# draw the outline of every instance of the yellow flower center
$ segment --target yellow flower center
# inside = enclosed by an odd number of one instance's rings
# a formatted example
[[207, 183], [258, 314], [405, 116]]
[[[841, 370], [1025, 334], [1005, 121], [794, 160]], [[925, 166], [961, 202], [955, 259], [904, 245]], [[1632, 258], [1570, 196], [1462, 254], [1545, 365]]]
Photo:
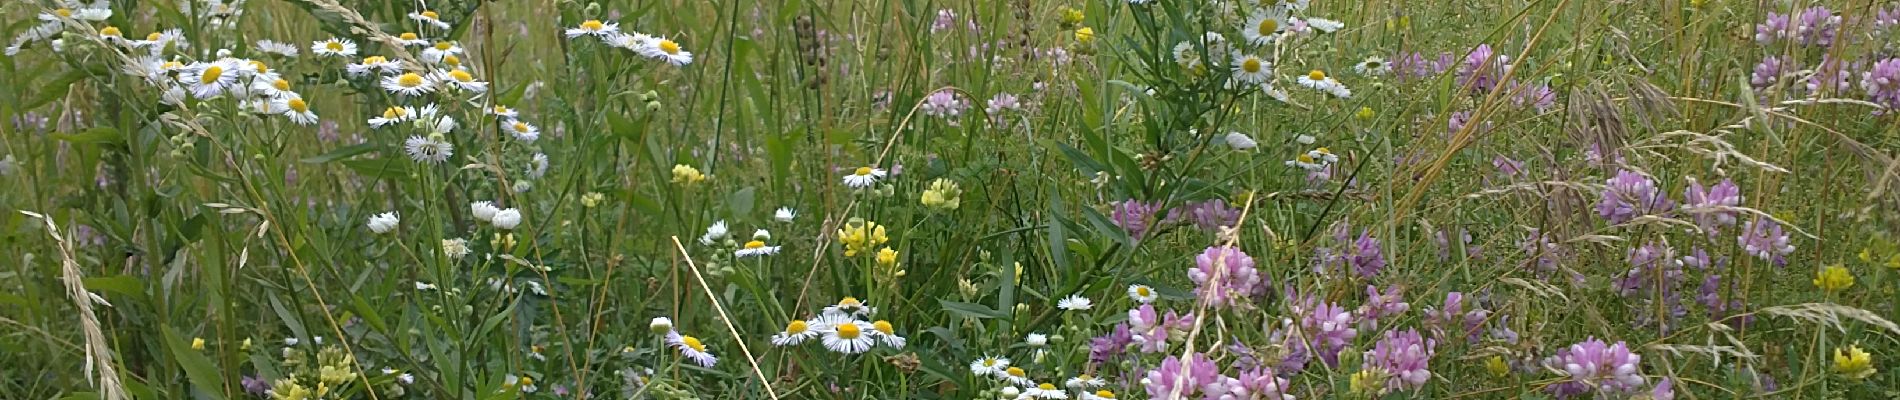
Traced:
[[1257, 33], [1260, 35], [1269, 35], [1277, 32], [1278, 28], [1278, 22], [1274, 19], [1268, 18], [1262, 20], [1257, 27]]
[[1241, 64], [1242, 70], [1249, 73], [1258, 73], [1262, 68], [1262, 61], [1256, 58], [1246, 58]]
[[1309, 72], [1308, 77], [1310, 80], [1317, 81], [1322, 81], [1326, 79], [1326, 76], [1324, 72], [1316, 69]]
[[1295, 159], [1301, 163], [1311, 164], [1315, 162], [1314, 158], [1307, 154], [1301, 154]]
[[668, 54], [678, 55], [681, 49], [676, 42], [662, 38], [659, 42], [657, 47]]
[[405, 32], [398, 37], [402, 40], [409, 41], [417, 40], [419, 37], [416, 33], [410, 32]]
[[446, 55], [443, 59], [443, 63], [448, 65], [455, 66], [461, 64], [461, 61], [458, 56], [452, 55]]
[[59, 17], [66, 18], [70, 18], [74, 12], [67, 8], [59, 8], [54, 11]]
[[515, 122], [512, 126], [515, 131], [520, 132], [528, 132], [530, 127], [526, 123], [520, 122]]
[[498, 106], [500, 105], [494, 107], [494, 112], [497, 114], [505, 114], [510, 112], [510, 109], [504, 106]]
[[223, 72], [221, 67], [214, 65], [205, 68], [201, 75], [201, 84], [211, 84], [217, 82]]
[[852, 340], [860, 337], [862, 333], [859, 327], [854, 323], [840, 324], [836, 329], [836, 333], [838, 337], [843, 339]]
[[695, 337], [691, 336], [682, 336], [681, 341], [685, 346], [699, 352], [704, 352], [705, 348], [701, 341]]
[[534, 382], [532, 378], [524, 376], [519, 379], [519, 384], [524, 386], [533, 385]]
[[854, 297], [847, 296], [842, 299], [841, 300], [838, 305], [844, 308], [853, 308], [861, 306], [861, 302]]
[[149, 34], [146, 38], [147, 41], [157, 41], [162, 38], [162, 34], [158, 32], [154, 32]]
[[885, 334], [894, 334], [894, 329], [891, 323], [885, 320], [878, 320], [873, 323], [874, 328], [879, 332]]
[[106, 26], [99, 31], [102, 36], [117, 37], [121, 37], [122, 33], [120, 29], [116, 27], [112, 26]]
[[873, 174], [873, 169], [869, 167], [860, 167], [855, 170], [855, 175], [860, 176], [865, 176]]
[[1043, 383], [1039, 385], [1038, 384], [1038, 388], [1042, 390], [1054, 390], [1057, 388], [1053, 384], [1049, 383]]
[[1329, 155], [1332, 154], [1328, 148], [1324, 147], [1320, 147], [1315, 150], [1317, 152], [1321, 154]]
[[447, 51], [453, 48], [453, 44], [448, 42], [439, 42], [434, 45], [435, 49], [442, 51]]
[[421, 86], [424, 82], [422, 77], [420, 75], [413, 73], [406, 73], [398, 78], [397, 83], [401, 86], [407, 88], [413, 88]]
[[998, 360], [991, 358], [992, 359], [987, 359], [983, 360], [983, 365], [992, 367], [996, 365], [998, 362]]
[[297, 98], [293, 98], [287, 101], [287, 106], [292, 110], [300, 113], [308, 111], [307, 103], [303, 99]]
[[757, 240], [753, 240], [748, 242], [744, 244], [744, 249], [757, 249], [765, 247], [765, 242]]
[[1093, 380], [1093, 376], [1086, 374], [1082, 374], [1077, 376], [1077, 378], [1081, 380], [1086, 381]]
[[803, 320], [794, 320], [789, 323], [785, 329], [788, 334], [800, 334], [806, 332], [809, 328], [807, 322]]
[[254, 60], [250, 62], [257, 71], [257, 73], [262, 74], [269, 72], [269, 68], [264, 62]]
[[604, 29], [604, 25], [601, 21], [597, 20], [587, 20], [580, 25], [581, 29], [589, 31], [598, 31]]
[[1016, 377], [1026, 377], [1026, 372], [1022, 369], [1018, 367], [1010, 367], [1005, 371], [1009, 376]]
[[420, 15], [429, 19], [439, 19], [439, 14], [433, 11], [426, 10], [419, 13]]
[[334, 41], [325, 43], [325, 47], [326, 49], [333, 52], [341, 52], [345, 50], [345, 46], [340, 42]]
[[1108, 390], [1100, 390], [1094, 394], [1097, 397], [1111, 399], [1115, 398], [1115, 394]]
[[1146, 297], [1151, 295], [1149, 287], [1141, 286], [1143, 287], [1137, 287], [1136, 290], [1137, 295], [1142, 297]]
[[183, 64], [177, 61], [168, 61], [161, 65], [161, 69], [173, 69], [182, 68]]
[[286, 91], [290, 89], [290, 83], [286, 80], [282, 79], [278, 79], [273, 82], [274, 88], [280, 91]]
[[384, 111], [383, 116], [384, 119], [394, 119], [406, 115], [407, 111], [404, 109], [397, 107], [389, 107]]
[[463, 83], [471, 82], [473, 79], [472, 75], [467, 72], [463, 70], [454, 70], [449, 73], [449, 76], [459, 82], [465, 82]]

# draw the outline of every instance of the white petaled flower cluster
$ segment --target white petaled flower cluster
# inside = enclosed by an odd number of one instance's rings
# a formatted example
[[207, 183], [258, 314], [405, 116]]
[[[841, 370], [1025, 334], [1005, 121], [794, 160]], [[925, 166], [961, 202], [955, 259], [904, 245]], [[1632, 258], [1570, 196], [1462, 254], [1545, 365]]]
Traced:
[[570, 39], [588, 36], [597, 38], [607, 45], [631, 51], [642, 56], [662, 61], [675, 66], [682, 66], [692, 63], [694, 58], [691, 52], [687, 51], [677, 42], [667, 38], [638, 32], [621, 30], [619, 24], [597, 20], [587, 20], [574, 27], [565, 29], [564, 34]]
[[868, 351], [880, 344], [895, 349], [902, 349], [907, 343], [907, 339], [897, 333], [893, 325], [885, 320], [868, 320], [876, 314], [876, 309], [865, 304], [853, 297], [846, 297], [836, 304], [825, 307], [818, 317], [808, 320], [794, 320], [788, 323], [784, 331], [774, 334], [771, 340], [776, 346], [792, 346], [816, 339], [828, 350], [845, 354], [856, 354]]
[[491, 224], [498, 229], [507, 230], [512, 230], [522, 222], [522, 213], [516, 208], [503, 209], [496, 207], [491, 201], [478, 201], [470, 204], [471, 215], [479, 221]]

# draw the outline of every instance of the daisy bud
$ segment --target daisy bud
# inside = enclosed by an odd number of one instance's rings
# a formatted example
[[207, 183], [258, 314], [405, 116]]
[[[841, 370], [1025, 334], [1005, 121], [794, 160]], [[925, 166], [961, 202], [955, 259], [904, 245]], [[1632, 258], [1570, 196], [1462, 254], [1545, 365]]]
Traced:
[[656, 334], [665, 334], [673, 330], [673, 325], [671, 320], [666, 317], [656, 317], [651, 320], [649, 325], [650, 331]]
[[484, 222], [492, 222], [495, 216], [500, 210], [488, 201], [479, 201], [470, 204], [471, 213], [475, 218]]
[[519, 211], [513, 207], [496, 212], [493, 217], [492, 222], [498, 229], [511, 230], [515, 228], [521, 221], [522, 217]]

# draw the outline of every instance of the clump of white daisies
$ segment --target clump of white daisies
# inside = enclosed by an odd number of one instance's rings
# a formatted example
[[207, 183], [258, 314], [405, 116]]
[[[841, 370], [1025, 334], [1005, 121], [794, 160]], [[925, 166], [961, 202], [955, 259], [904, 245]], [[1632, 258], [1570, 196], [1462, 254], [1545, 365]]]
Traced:
[[582, 22], [576, 27], [565, 29], [565, 36], [571, 39], [588, 36], [600, 39], [607, 45], [631, 51], [639, 55], [662, 61], [675, 66], [683, 66], [691, 63], [694, 59], [692, 53], [683, 49], [678, 42], [662, 36], [655, 36], [632, 31], [622, 31], [617, 23], [591, 19]]
[[897, 333], [893, 325], [887, 320], [872, 320], [878, 310], [853, 297], [845, 297], [836, 304], [825, 307], [817, 317], [808, 320], [796, 319], [789, 321], [783, 331], [773, 335], [770, 339], [775, 346], [794, 346], [815, 340], [831, 351], [843, 354], [857, 354], [867, 352], [879, 345], [901, 350], [907, 343], [907, 339]]
[[[1306, 15], [1307, 1], [1271, 1], [1242, 2], [1247, 9], [1232, 12], [1222, 9], [1219, 18], [1237, 23], [1239, 42], [1231, 41], [1220, 32], [1205, 32], [1195, 39], [1179, 42], [1172, 49], [1173, 60], [1193, 76], [1216, 76], [1217, 71], [1226, 70], [1226, 86], [1230, 88], [1256, 87], [1271, 98], [1288, 103], [1292, 102], [1292, 96], [1283, 89], [1283, 78], [1275, 72], [1276, 60], [1290, 41], [1298, 38], [1334, 32], [1345, 27], [1340, 21]], [[1353, 92], [1343, 83], [1316, 69], [1293, 79], [1299, 85], [1338, 98], [1350, 98]], [[1129, 1], [1133, 5], [1145, 7], [1148, 1]]]

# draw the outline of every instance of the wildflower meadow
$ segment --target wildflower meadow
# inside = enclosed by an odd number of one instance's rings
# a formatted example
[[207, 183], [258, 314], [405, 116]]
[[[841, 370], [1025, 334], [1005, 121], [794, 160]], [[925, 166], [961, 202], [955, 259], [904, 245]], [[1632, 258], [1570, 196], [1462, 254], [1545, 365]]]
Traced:
[[0, 399], [445, 399], [1208, 399], [1900, 399], [1900, 3], [1886, 0], [8, 0], [0, 6], [0, 359]]

